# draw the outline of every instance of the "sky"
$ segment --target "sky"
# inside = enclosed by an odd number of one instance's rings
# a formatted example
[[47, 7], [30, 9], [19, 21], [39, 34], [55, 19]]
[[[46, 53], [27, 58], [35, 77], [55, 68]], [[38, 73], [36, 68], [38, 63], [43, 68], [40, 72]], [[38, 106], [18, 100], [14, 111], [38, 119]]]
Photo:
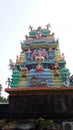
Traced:
[[11, 77], [12, 73], [9, 69], [8, 64], [9, 66], [9, 59], [12, 59], [15, 63], [16, 59], [16, 55], [19, 55], [20, 57], [21, 48], [20, 41], [22, 41], [25, 39], [25, 35], [29, 33], [29, 25], [31, 25], [35, 28], [39, 27], [40, 25], [43, 29], [44, 28], [46, 24], [50, 23], [51, 25], [51, 32], [54, 32], [55, 34], [55, 38], [58, 38], [59, 40], [59, 46], [61, 53], [64, 53], [66, 62], [66, 66], [70, 71], [71, 74], [73, 74], [73, 0], [0, 0], [0, 85], [1, 83], [3, 88], [2, 91], [2, 96], [3, 96], [7, 97], [8, 95], [5, 91], [6, 86], [7, 88], [6, 82], [8, 77], [12, 78]]

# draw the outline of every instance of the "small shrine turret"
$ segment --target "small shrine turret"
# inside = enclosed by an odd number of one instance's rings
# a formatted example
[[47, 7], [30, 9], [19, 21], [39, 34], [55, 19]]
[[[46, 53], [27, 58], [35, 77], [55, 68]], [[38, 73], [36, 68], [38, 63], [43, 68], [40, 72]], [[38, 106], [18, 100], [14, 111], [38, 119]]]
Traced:
[[26, 35], [24, 40], [20, 43], [21, 45], [21, 51], [19, 57], [17, 54], [16, 58], [16, 62], [14, 63], [12, 59], [9, 60], [9, 66], [8, 64], [9, 70], [13, 71], [12, 72], [11, 79], [9, 78], [7, 79], [7, 83], [8, 83], [7, 87], [5, 90], [9, 95], [9, 107], [8, 111], [10, 116], [9, 119], [14, 118], [21, 120], [19, 119], [25, 119], [38, 118], [43, 117], [47, 119], [67, 119], [72, 118], [73, 120], [73, 74], [72, 76], [69, 70], [66, 66], [65, 54], [60, 52], [59, 44], [59, 40], [55, 38], [55, 33], [50, 30], [51, 25], [47, 24], [45, 28], [43, 28], [40, 26], [35, 29], [31, 26], [29, 26], [30, 31], [29, 31], [28, 35]]
[[[26, 39], [22, 42], [21, 43], [21, 51], [20, 56], [17, 56], [16, 59], [16, 63], [12, 63], [14, 62], [10, 59], [10, 70], [11, 68], [13, 72], [12, 73], [11, 86], [9, 87], [14, 88], [21, 88], [35, 87], [52, 87], [52, 88], [60, 86], [59, 87], [67, 86], [66, 87], [72, 85], [72, 81], [71, 81], [69, 69], [68, 69], [65, 67], [66, 63], [64, 53], [61, 54], [59, 46], [59, 44], [58, 40], [55, 40], [55, 33], [51, 32], [51, 31], [49, 28], [52, 26], [49, 24], [47, 24], [45, 28], [43, 28], [40, 26], [35, 29], [30, 25], [29, 27], [30, 31], [28, 36], [27, 34], [25, 37]], [[68, 86], [67, 84], [66, 86], [65, 81], [67, 81], [67, 78], [69, 82]], [[42, 82], [44, 78], [45, 86]], [[68, 78], [67, 77], [69, 77], [69, 80]], [[39, 81], [40, 79], [40, 83]]]

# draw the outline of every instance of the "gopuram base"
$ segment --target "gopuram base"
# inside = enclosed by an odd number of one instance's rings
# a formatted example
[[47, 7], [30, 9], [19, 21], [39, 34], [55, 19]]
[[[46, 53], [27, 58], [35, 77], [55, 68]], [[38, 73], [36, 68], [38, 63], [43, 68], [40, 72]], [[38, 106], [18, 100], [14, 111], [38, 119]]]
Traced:
[[73, 89], [72, 87], [64, 88], [65, 87], [59, 88], [60, 87], [56, 88], [37, 88], [33, 87], [32, 89], [30, 88], [23, 88], [17, 89], [17, 88], [15, 89], [7, 88], [6, 91], [7, 92], [10, 94], [9, 97], [9, 110], [8, 114], [11, 119], [29, 119], [34, 118], [34, 119], [42, 117], [40, 118], [43, 118], [56, 120], [58, 119], [62, 120], [67, 119], [73, 119]]

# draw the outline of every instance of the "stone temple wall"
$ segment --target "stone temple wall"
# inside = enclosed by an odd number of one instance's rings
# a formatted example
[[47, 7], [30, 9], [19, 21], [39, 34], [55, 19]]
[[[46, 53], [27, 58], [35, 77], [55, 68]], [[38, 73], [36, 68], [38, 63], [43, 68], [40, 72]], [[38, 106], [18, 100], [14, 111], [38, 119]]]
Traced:
[[71, 118], [69, 119], [73, 118], [73, 95], [43, 95], [39, 96], [41, 95], [35, 96], [37, 95], [27, 96], [11, 96], [10, 94], [9, 101], [9, 110], [10, 116], [12, 116], [14, 118], [37, 118], [41, 117], [46, 118], [59, 119], [63, 119], [67, 118], [65, 119]]

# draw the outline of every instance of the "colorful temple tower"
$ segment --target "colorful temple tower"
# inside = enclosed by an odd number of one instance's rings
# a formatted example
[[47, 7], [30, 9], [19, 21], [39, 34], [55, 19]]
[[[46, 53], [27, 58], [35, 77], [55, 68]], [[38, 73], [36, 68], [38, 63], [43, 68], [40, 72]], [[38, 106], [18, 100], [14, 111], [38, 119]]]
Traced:
[[55, 38], [55, 34], [50, 32], [52, 31], [48, 28], [50, 28], [50, 24], [47, 24], [45, 28], [41, 28], [41, 26], [34, 30], [32, 26], [29, 27], [30, 29], [29, 35], [24, 37], [27, 38], [22, 42], [21, 43], [21, 51], [20, 56], [17, 56], [16, 59], [16, 63], [12, 63], [14, 62], [10, 59], [9, 62], [10, 69], [12, 70], [12, 79], [11, 77], [10, 87], [6, 88], [5, 91], [10, 94], [9, 95], [10, 113], [12, 113], [12, 116], [16, 117], [15, 116], [23, 118], [23, 117], [28, 118], [46, 117], [49, 118], [62, 118], [63, 116], [66, 117], [67, 112], [70, 112], [69, 114], [71, 117], [70, 113], [72, 114], [73, 110], [72, 109], [73, 105], [72, 100], [73, 102], [73, 95], [72, 97], [73, 91], [73, 76], [71, 76], [71, 75], [68, 68], [66, 68], [66, 63], [64, 53], [61, 54], [59, 47], [59, 43], [58, 39]]

